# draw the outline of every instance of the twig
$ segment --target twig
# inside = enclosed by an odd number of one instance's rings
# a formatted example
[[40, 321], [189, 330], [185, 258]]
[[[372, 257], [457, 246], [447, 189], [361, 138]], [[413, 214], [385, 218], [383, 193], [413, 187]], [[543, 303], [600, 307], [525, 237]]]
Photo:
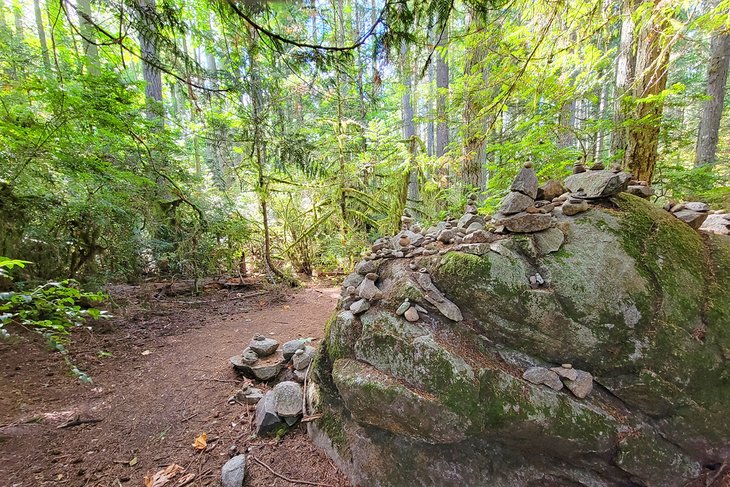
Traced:
[[206, 379], [193, 379], [198, 382], [203, 382], [210, 381], [215, 382], [232, 383], [239, 384], [246, 381], [238, 380], [231, 380], [221, 379], [210, 378]]
[[319, 419], [323, 417], [323, 414], [314, 414], [314, 415], [303, 417], [300, 422], [303, 423], [305, 423], [313, 421]]
[[331, 485], [316, 482], [312, 482], [304, 480], [300, 480], [292, 479], [281, 474], [275, 471], [270, 467], [266, 464], [257, 458], [252, 455], [249, 457], [257, 463], [264, 467], [270, 472], [277, 477], [288, 482], [293, 483], [323, 487], [335, 487]]
[[102, 421], [102, 419], [81, 419], [80, 416], [76, 416], [76, 417], [57, 427], [59, 429], [68, 428], [78, 426], [84, 424], [90, 424], [97, 423]]
[[184, 418], [180, 421], [180, 423], [184, 423], [200, 414], [199, 410], [198, 412], [194, 413], [191, 415]]

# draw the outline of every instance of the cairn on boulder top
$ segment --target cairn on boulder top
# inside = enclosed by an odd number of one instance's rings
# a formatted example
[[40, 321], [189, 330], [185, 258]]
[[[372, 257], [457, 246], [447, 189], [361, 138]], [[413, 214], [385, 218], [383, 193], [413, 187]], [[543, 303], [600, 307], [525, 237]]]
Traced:
[[614, 173], [613, 171], [601, 169], [596, 170], [592, 170], [572, 175], [565, 179], [565, 185], [573, 196], [584, 199], [590, 199], [607, 198], [615, 195], [627, 189], [632, 176], [628, 173], [624, 172]]
[[538, 192], [538, 181], [531, 162], [526, 162], [516, 177], [507, 196], [502, 201], [499, 212], [494, 216], [494, 220], [497, 225], [502, 226], [507, 230], [514, 233], [530, 233], [544, 230], [552, 226], [552, 217], [548, 212], [549, 208], [539, 208], [535, 206], [535, 198]]
[[672, 207], [670, 211], [672, 215], [686, 223], [696, 230], [700, 229], [703, 224], [709, 215], [709, 207], [706, 203], [700, 202], [689, 202], [682, 204], [678, 204]]

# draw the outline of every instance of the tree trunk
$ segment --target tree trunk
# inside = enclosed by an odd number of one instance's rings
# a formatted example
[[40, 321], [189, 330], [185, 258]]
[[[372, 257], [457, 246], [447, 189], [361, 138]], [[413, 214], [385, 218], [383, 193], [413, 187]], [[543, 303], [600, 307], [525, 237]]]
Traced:
[[21, 43], [24, 41], [24, 36], [23, 15], [22, 8], [19, 2], [17, 0], [13, 2], [13, 12], [15, 28], [15, 38], [16, 42]]
[[87, 73], [92, 76], [98, 76], [100, 73], [98, 47], [95, 43], [95, 29], [90, 20], [92, 17], [91, 4], [90, 0], [78, 0], [77, 5], [77, 11], [79, 15], [79, 25], [80, 31], [84, 39], [82, 40], [84, 48], [85, 62]]
[[34, 9], [34, 13], [38, 36], [44, 68], [49, 72], [51, 66], [43, 21], [39, 0], [33, 0]]
[[156, 25], [155, 21], [156, 13], [156, 0], [138, 0], [142, 26], [139, 33], [140, 49], [142, 61], [142, 69], [145, 82], [145, 94], [147, 103], [146, 112], [149, 119], [159, 119], [162, 126], [162, 88], [161, 71], [157, 66], [159, 62], [157, 54], [156, 33]]
[[575, 120], [576, 102], [573, 98], [572, 100], [565, 102], [561, 107], [559, 115], [559, 128], [558, 147], [564, 149], [572, 147], [575, 145], [575, 139], [574, 128]]
[[[480, 195], [486, 186], [486, 172], [484, 167], [486, 160], [486, 132], [489, 127], [486, 117], [481, 113], [484, 109], [482, 90], [487, 83], [487, 70], [481, 65], [486, 55], [486, 47], [479, 41], [466, 54], [465, 70], [464, 133], [463, 161], [461, 170], [463, 187], [466, 193], [476, 190]], [[472, 36], [477, 35], [484, 27], [478, 15], [470, 11], [468, 31]]]
[[[660, 94], [666, 87], [670, 51], [663, 37], [666, 20], [663, 16], [664, 3], [660, 0], [655, 3], [651, 16], [641, 28], [637, 45], [636, 70], [636, 80], [634, 84], [633, 96], [637, 99], [643, 99]], [[624, 167], [628, 168], [637, 179], [651, 183], [657, 159], [661, 118], [663, 106], [663, 100], [637, 101], [632, 125], [629, 130], [627, 148], [624, 158]]]
[[432, 62], [428, 69], [428, 87], [429, 93], [426, 105], [427, 116], [426, 137], [427, 155], [430, 157], [434, 156], [435, 150], [435, 135], [434, 112], [434, 86], [435, 70], [434, 65]]
[[701, 112], [696, 147], [696, 154], [695, 165], [700, 166], [714, 163], [716, 155], [721, 117], [723, 112], [725, 92], [730, 64], [730, 29], [725, 28], [712, 34], [711, 51], [708, 68], [707, 88], [706, 93], [710, 99], [704, 102]]
[[407, 45], [405, 41], [401, 42], [400, 58], [400, 65], [402, 81], [404, 88], [402, 98], [403, 136], [408, 148], [409, 168], [406, 199], [405, 206], [412, 211], [418, 209], [419, 201], [418, 170], [415, 166], [416, 150], [416, 141], [413, 104], [411, 99], [413, 84], [412, 64], [409, 58]]
[[626, 124], [630, 110], [627, 98], [630, 94], [630, 90], [634, 81], [636, 60], [634, 32], [635, 24], [632, 15], [638, 0], [623, 0], [622, 7], [622, 21], [618, 55], [616, 65], [614, 103], [614, 125], [611, 143], [611, 157], [623, 157], [626, 152], [627, 140], [627, 131]]
[[[442, 50], [436, 54], [436, 83], [437, 91], [436, 106], [437, 116], [436, 139], [436, 150], [435, 154], [438, 158], [444, 155], [449, 142], [449, 132], [447, 108], [449, 84], [449, 70], [445, 51]], [[437, 47], [442, 48], [446, 46], [448, 42], [448, 26], [446, 26], [443, 31], [437, 43]]]

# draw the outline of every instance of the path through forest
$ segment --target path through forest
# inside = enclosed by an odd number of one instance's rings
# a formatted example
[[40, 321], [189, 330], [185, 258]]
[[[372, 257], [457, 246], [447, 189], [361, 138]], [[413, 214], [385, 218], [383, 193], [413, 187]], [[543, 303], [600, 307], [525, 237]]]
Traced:
[[[310, 444], [303, 425], [298, 425], [280, 441], [252, 437], [253, 407], [227, 403], [228, 398], [241, 385], [227, 359], [240, 352], [254, 333], [263, 333], [283, 342], [296, 337], [315, 337], [314, 344], [320, 344], [325, 322], [335, 306], [338, 289], [311, 284], [300, 290], [286, 293], [249, 289], [238, 292], [216, 291], [194, 299], [189, 296], [155, 299], [150, 289], [122, 287], [111, 293], [118, 303], [117, 316], [92, 333], [76, 332], [70, 350], [73, 361], [93, 378], [93, 385], [83, 385], [70, 376], [58, 353], [50, 353], [39, 336], [22, 332], [10, 343], [0, 343], [0, 363], [4, 364], [0, 387], [0, 486], [142, 486], [144, 476], [175, 462], [197, 476], [190, 486], [218, 485], [221, 465], [228, 459], [233, 446], [248, 455], [246, 486], [278, 486], [295, 485], [278, 477], [253, 460], [253, 456], [284, 477], [337, 486], [348, 484], [331, 462]], [[202, 454], [192, 447], [194, 439], [204, 431], [208, 437], [208, 447]], [[58, 427], [75, 417], [102, 421], [64, 428]]]

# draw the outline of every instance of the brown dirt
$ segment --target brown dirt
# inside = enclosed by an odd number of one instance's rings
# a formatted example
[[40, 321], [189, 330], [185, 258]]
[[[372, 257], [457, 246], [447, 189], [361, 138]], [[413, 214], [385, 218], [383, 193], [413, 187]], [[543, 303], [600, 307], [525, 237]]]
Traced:
[[[181, 296], [155, 298], [154, 288], [120, 286], [110, 291], [116, 302], [115, 318], [94, 326], [93, 331], [76, 330], [68, 352], [74, 363], [93, 378], [93, 384], [84, 385], [71, 376], [59, 353], [51, 352], [38, 334], [18, 329], [10, 342], [0, 342], [0, 361], [3, 371], [0, 381], [0, 486], [102, 486], [117, 487], [144, 485], [143, 477], [175, 462], [197, 476], [190, 486], [218, 485], [221, 465], [229, 458], [231, 448], [248, 455], [245, 486], [277, 486], [300, 485], [280, 479], [250, 457], [254, 456], [284, 477], [336, 486], [350, 485], [330, 461], [310, 443], [303, 425], [296, 426], [281, 439], [257, 438], [252, 433], [253, 406], [229, 405], [227, 399], [243, 384], [227, 360], [241, 351], [254, 333], [264, 333], [282, 342], [299, 337], [314, 337], [315, 347], [321, 341], [324, 323], [335, 306], [337, 289], [320, 284], [293, 291], [262, 290], [258, 285], [239, 291], [212, 290], [200, 297]], [[208, 448], [202, 453], [193, 449], [192, 443], [202, 431], [208, 434]], [[63, 429], [57, 427], [76, 417], [102, 421]]]

